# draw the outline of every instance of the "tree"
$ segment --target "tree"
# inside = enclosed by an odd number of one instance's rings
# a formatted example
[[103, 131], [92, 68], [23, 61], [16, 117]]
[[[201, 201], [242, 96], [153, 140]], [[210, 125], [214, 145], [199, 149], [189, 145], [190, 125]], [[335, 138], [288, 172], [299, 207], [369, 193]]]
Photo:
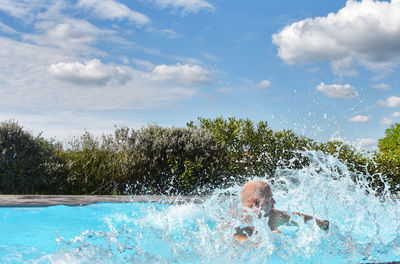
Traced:
[[386, 129], [385, 134], [386, 136], [378, 141], [378, 145], [379, 149], [383, 155], [385, 155], [391, 158], [400, 159], [400, 123], [395, 123], [397, 124], [393, 124], [390, 128]]
[[62, 178], [63, 173], [59, 173], [60, 163], [59, 159], [55, 155], [57, 149], [61, 147], [46, 140], [40, 136], [34, 137], [30, 132], [23, 129], [16, 121], [10, 120], [11, 121], [0, 122], [0, 193], [7, 194], [55, 193], [57, 188], [61, 186], [59, 182]]

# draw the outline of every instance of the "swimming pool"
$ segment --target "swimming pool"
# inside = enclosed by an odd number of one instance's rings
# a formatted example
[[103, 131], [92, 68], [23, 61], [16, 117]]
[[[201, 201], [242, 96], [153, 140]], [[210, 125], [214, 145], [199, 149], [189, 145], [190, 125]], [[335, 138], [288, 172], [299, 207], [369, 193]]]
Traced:
[[370, 194], [366, 194], [365, 189], [354, 185], [351, 179], [351, 174], [342, 166], [340, 177], [333, 177], [332, 165], [343, 166], [331, 157], [322, 156], [316, 158], [310, 166], [301, 170], [282, 170], [277, 173], [279, 179], [270, 181], [276, 202], [276, 208], [291, 211], [300, 211], [330, 221], [330, 230], [326, 233], [312, 223], [303, 224], [300, 220], [298, 228], [283, 227], [280, 235], [272, 233], [262, 219], [252, 222], [258, 232], [245, 243], [238, 243], [232, 236], [234, 226], [241, 224], [231, 215], [232, 210], [240, 208], [238, 197], [240, 186], [236, 185], [228, 189], [216, 191], [201, 204], [189, 203], [179, 205], [156, 203], [100, 203], [87, 206], [15, 207], [0, 207], [0, 263], [227, 263], [366, 263], [396, 261], [400, 261], [400, 210], [398, 201], [388, 198], [382, 200]]

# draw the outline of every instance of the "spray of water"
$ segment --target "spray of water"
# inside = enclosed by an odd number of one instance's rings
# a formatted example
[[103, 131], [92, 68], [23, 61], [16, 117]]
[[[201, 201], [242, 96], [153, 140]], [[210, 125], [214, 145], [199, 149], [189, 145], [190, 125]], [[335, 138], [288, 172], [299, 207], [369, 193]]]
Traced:
[[[330, 221], [330, 227], [327, 232], [320, 229], [313, 220], [305, 223], [299, 218], [292, 216], [299, 226], [280, 226], [282, 234], [272, 233], [267, 224], [267, 219], [254, 219], [252, 223], [256, 231], [246, 242], [237, 241], [233, 236], [234, 228], [243, 224], [240, 216], [242, 212], [238, 195], [242, 186], [236, 185], [224, 190], [217, 190], [202, 203], [188, 203], [177, 205], [142, 203], [134, 203], [130, 205], [129, 210], [111, 214], [104, 219], [108, 229], [99, 231], [86, 231], [68, 241], [59, 236], [59, 250], [40, 259], [36, 263], [368, 263], [400, 260], [400, 210], [399, 201], [387, 194], [377, 196], [364, 180], [351, 172], [334, 157], [317, 152], [304, 152], [310, 160], [310, 165], [300, 170], [282, 169], [277, 171], [275, 177], [267, 181], [271, 186], [276, 201], [275, 208], [290, 212], [300, 212]], [[259, 180], [266, 180], [265, 175], [260, 175]], [[358, 185], [353, 181], [358, 178]]]

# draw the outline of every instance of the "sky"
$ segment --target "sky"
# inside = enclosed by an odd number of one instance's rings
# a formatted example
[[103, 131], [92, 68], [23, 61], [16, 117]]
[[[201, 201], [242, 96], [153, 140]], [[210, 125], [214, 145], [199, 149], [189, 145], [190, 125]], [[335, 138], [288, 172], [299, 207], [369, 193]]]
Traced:
[[0, 121], [13, 119], [35, 134], [42, 132], [44, 137], [65, 141], [86, 131], [99, 135], [112, 132], [119, 126], [139, 128], [152, 124], [181, 127], [199, 117], [208, 118], [225, 117], [248, 118], [256, 122], [265, 120], [273, 130], [289, 129], [318, 141], [341, 140], [366, 148], [375, 148], [379, 139], [385, 137], [385, 130], [400, 120], [400, 86], [399, 81], [400, 47], [400, 0], [384, 1], [354, 1], [286, 0], [276, 1], [254, 0], [91, 0], [0, 0]]

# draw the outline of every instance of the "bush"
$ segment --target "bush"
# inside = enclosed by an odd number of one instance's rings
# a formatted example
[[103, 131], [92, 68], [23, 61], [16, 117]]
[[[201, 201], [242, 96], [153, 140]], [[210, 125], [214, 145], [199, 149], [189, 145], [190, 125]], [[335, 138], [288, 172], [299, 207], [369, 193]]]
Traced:
[[400, 161], [390, 154], [389, 156], [387, 152], [360, 152], [355, 150], [354, 147], [347, 145], [341, 142], [328, 142], [319, 145], [318, 149], [327, 154], [332, 155], [338, 158], [338, 160], [345, 164], [350, 171], [354, 173], [353, 176], [354, 176], [353, 180], [356, 182], [363, 181], [365, 178], [368, 182], [370, 187], [378, 194], [383, 194], [388, 191], [396, 194], [400, 189]]
[[58, 155], [64, 162], [66, 176], [65, 189], [71, 194], [116, 194], [121, 192], [121, 188], [118, 184], [123, 176], [123, 168], [121, 164], [123, 161], [123, 153], [116, 150], [116, 147], [111, 137], [103, 136], [102, 143], [87, 132], [80, 137], [74, 138], [70, 143], [68, 150], [59, 152]]
[[[378, 141], [378, 146], [380, 153], [375, 154], [375, 159], [378, 165], [379, 166], [374, 167], [373, 169], [376, 174], [381, 175], [380, 178], [384, 178], [386, 182], [390, 184], [392, 192], [400, 192], [400, 123], [395, 123], [389, 128], [385, 132], [385, 137]], [[382, 186], [382, 184], [379, 185]]]
[[133, 130], [128, 139], [128, 175], [129, 184], [136, 184], [136, 192], [145, 193], [168, 194], [185, 194], [201, 192], [200, 188], [207, 186], [219, 186], [224, 182], [224, 178], [223, 162], [226, 158], [226, 153], [224, 149], [216, 143], [211, 134], [203, 129], [195, 128], [163, 128], [156, 125], [152, 125], [138, 130]]
[[104, 136], [99, 140], [86, 133], [82, 137], [74, 139], [67, 150], [60, 153], [60, 157], [64, 160], [68, 173], [66, 186], [70, 193], [79, 194], [96, 194], [123, 193], [126, 185], [131, 186], [133, 193], [138, 194], [148, 193], [157, 194], [193, 194], [225, 187], [234, 182], [241, 182], [250, 176], [266, 175], [272, 178], [278, 167], [300, 168], [307, 164], [307, 160], [298, 151], [307, 149], [314, 144], [311, 140], [295, 135], [291, 130], [274, 132], [268, 127], [266, 122], [260, 122], [256, 125], [248, 119], [244, 120], [232, 118], [225, 120], [221, 117], [215, 119], [199, 119], [199, 123], [189, 122], [187, 128], [165, 128], [155, 125], [135, 130], [120, 128], [115, 131], [114, 135]]
[[155, 194], [187, 194], [201, 192], [201, 188], [205, 186], [218, 186], [224, 182], [222, 175], [224, 171], [220, 166], [226, 154], [223, 149], [218, 146], [210, 134], [202, 129], [176, 128], [165, 128], [155, 125], [136, 130], [131, 130], [127, 128], [118, 128], [113, 135], [103, 136], [100, 140], [87, 133], [82, 136], [71, 141], [67, 150], [58, 154], [65, 162], [67, 177], [66, 186], [71, 194], [99, 194], [124, 193], [127, 185], [132, 187], [131, 191], [136, 194], [150, 193]]
[[10, 121], [0, 122], [0, 192], [4, 194], [27, 194], [36, 193], [40, 194], [49, 193], [55, 193], [61, 191], [57, 188], [62, 186], [63, 179], [60, 171], [62, 164], [55, 154], [60, 146], [44, 139], [39, 134], [36, 138], [29, 132], [24, 130], [16, 121]]
[[379, 140], [378, 142], [378, 146], [381, 153], [386, 156], [390, 156], [390, 157], [395, 159], [400, 160], [400, 123], [395, 123], [388, 129], [386, 129], [385, 133], [385, 137]]
[[228, 157], [226, 167], [227, 173], [236, 177], [243, 176], [262, 176], [273, 177], [276, 169], [281, 167], [300, 168], [307, 164], [307, 159], [302, 156], [298, 151], [311, 149], [314, 145], [313, 141], [305, 137], [297, 136], [294, 132], [287, 130], [276, 132], [269, 128], [266, 122], [260, 122], [255, 125], [251, 120], [230, 118], [225, 121], [221, 116], [213, 120], [200, 118], [198, 126], [192, 122], [187, 125], [190, 127], [199, 127], [205, 129], [211, 133], [218, 143], [226, 149]]
[[[390, 191], [396, 194], [400, 189], [400, 151], [397, 145], [400, 137], [400, 125], [396, 124], [386, 131], [386, 137], [378, 142], [381, 152], [361, 153], [350, 146], [340, 142], [330, 142], [319, 144], [308, 138], [296, 135], [292, 130], [274, 131], [268, 127], [267, 122], [253, 123], [250, 119], [222, 118], [212, 119], [199, 118], [197, 123], [189, 122], [186, 128], [164, 128], [153, 124], [140, 129], [119, 128], [112, 134], [96, 138], [86, 132], [80, 137], [74, 138], [65, 149], [52, 141], [47, 141], [40, 136], [35, 137], [13, 121], [2, 122], [0, 128], [0, 193], [15, 194], [39, 193], [45, 194], [121, 194], [126, 192], [126, 185], [130, 186], [132, 194], [196, 194], [209, 192], [216, 188], [224, 188], [233, 183], [240, 183], [252, 176], [272, 178], [278, 168], [300, 169], [309, 165], [309, 160], [303, 151], [316, 150], [336, 157], [352, 171], [355, 182], [368, 180], [370, 186], [379, 193]], [[340, 171], [335, 171], [332, 175], [340, 175]], [[340, 166], [331, 170], [341, 170]]]

